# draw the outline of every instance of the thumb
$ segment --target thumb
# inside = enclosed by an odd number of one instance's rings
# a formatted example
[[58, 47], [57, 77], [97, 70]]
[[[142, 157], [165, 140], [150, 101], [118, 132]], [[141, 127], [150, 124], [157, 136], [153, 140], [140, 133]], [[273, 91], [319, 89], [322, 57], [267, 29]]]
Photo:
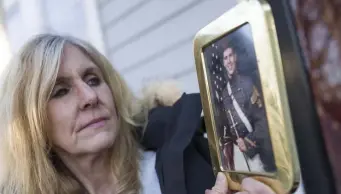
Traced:
[[228, 186], [226, 176], [221, 172], [219, 172], [217, 176], [217, 177], [214, 187], [212, 189], [213, 192], [211, 193], [218, 194], [226, 194], [228, 191]]

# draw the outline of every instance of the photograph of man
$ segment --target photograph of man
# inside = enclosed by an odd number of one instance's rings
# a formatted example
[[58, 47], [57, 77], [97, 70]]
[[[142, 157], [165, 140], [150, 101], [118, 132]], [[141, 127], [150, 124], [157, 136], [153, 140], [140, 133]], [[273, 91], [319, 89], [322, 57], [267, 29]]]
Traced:
[[[223, 137], [220, 137], [221, 142], [220, 143], [223, 155], [223, 163], [227, 163], [229, 170], [259, 172], [274, 172], [276, 169], [272, 147], [264, 106], [260, 91], [255, 85], [251, 78], [251, 77], [239, 74], [237, 66], [238, 64], [238, 54], [234, 49], [231, 44], [228, 44], [223, 47], [222, 63], [225, 70], [226, 82], [220, 93], [221, 104], [225, 119], [229, 126], [224, 126]], [[232, 160], [233, 164], [230, 164]]]

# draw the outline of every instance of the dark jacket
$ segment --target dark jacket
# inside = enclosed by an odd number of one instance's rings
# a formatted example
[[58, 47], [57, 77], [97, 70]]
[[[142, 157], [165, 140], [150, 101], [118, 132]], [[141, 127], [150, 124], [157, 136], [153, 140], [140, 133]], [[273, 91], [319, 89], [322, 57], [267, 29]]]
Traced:
[[212, 168], [207, 139], [203, 135], [202, 129], [204, 129], [204, 122], [201, 116], [202, 106], [199, 94], [183, 94], [179, 100], [171, 107], [164, 107], [160, 106], [153, 109], [149, 112], [149, 122], [141, 142], [145, 149], [156, 151], [156, 163], [155, 168], [158, 176], [162, 194], [204, 194], [206, 189], [212, 188], [215, 181], [215, 177]]

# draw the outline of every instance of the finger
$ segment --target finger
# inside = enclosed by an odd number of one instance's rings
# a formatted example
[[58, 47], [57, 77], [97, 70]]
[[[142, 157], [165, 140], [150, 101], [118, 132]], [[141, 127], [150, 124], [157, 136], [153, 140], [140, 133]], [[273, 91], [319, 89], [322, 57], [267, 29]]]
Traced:
[[268, 186], [261, 182], [251, 178], [245, 178], [242, 182], [242, 187], [244, 190], [254, 194], [275, 194], [275, 192]]
[[228, 191], [228, 186], [227, 181], [225, 175], [221, 172], [219, 172], [217, 176], [217, 178], [215, 184], [210, 193], [207, 194], [226, 194]]
[[[236, 194], [250, 194], [250, 193], [246, 191], [244, 191], [235, 193]], [[209, 194], [209, 193], [208, 192], [208, 194]]]
[[245, 151], [246, 149], [246, 147], [244, 143], [242, 146]]
[[[219, 194], [221, 193], [217, 193], [216, 191], [208, 189], [206, 189], [205, 192], [205, 194]], [[227, 193], [223, 193], [221, 194], [226, 194]]]
[[246, 150], [246, 146], [244, 144], [240, 144], [239, 146], [242, 151]]
[[246, 137], [244, 140], [245, 140], [253, 147], [257, 147], [256, 144]]
[[241, 147], [242, 145], [243, 147], [243, 143], [241, 142], [236, 143]]
[[243, 141], [243, 145], [242, 143], [244, 149], [246, 150], [247, 148], [244, 142]]

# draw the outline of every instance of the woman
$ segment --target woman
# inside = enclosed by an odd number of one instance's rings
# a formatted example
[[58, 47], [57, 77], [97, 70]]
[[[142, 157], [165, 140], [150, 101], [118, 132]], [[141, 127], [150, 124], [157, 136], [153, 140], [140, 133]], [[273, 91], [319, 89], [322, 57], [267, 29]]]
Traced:
[[[201, 127], [201, 108], [199, 95], [182, 95], [173, 106], [167, 106], [167, 100], [161, 97], [153, 97], [155, 93], [141, 100], [135, 99], [120, 75], [112, 67], [108, 60], [89, 44], [75, 38], [52, 35], [41, 35], [26, 43], [1, 76], [0, 116], [1, 120], [1, 153], [4, 160], [0, 194], [24, 194], [117, 193], [144, 193], [148, 194], [169, 193], [204, 193], [205, 189], [210, 188], [214, 185], [215, 178], [211, 169], [206, 140], [197, 129]], [[227, 184], [212, 188], [211, 193], [221, 193], [219, 189], [227, 190]], [[185, 127], [187, 135], [182, 133]]]

